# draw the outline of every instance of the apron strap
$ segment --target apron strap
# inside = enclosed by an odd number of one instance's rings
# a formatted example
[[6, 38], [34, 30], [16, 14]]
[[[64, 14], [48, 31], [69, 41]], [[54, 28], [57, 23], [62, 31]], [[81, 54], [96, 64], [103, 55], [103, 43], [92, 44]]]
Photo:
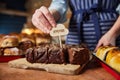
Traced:
[[82, 35], [83, 30], [82, 32], [83, 28], [82, 30], [83, 26], [82, 28], [83, 22], [84, 22], [88, 20], [89, 20], [89, 15], [93, 16], [92, 17], [93, 22], [94, 21], [96, 36], [97, 36], [97, 40], [99, 40], [101, 36], [101, 31], [100, 30], [98, 17], [96, 13], [94, 13], [100, 11], [99, 6], [98, 8], [98, 4], [94, 4], [90, 9], [83, 10], [79, 10], [75, 11], [75, 14], [77, 14], [81, 13], [80, 17], [80, 21], [78, 25], [79, 39], [80, 40], [82, 41], [80, 43], [84, 41], [83, 38], [83, 33]]
[[106, 9], [102, 9], [101, 6], [101, 0], [98, 0], [99, 3], [93, 4], [91, 7], [91, 8], [83, 10], [76, 10], [78, 11], [73, 10], [73, 14], [80, 14], [80, 20], [78, 24], [78, 28], [79, 38], [80, 41], [78, 42], [80, 43], [84, 41], [83, 38], [83, 36], [82, 31], [83, 33], [82, 29], [83, 31], [82, 27], [83, 29], [82, 25], [83, 27], [83, 22], [87, 21], [88, 19], [89, 21], [89, 17], [91, 14], [93, 22], [95, 27], [96, 37], [97, 41], [100, 39], [102, 34], [101, 31], [99, 23], [99, 19], [96, 13], [97, 12], [109, 12], [114, 13], [112, 12], [116, 13], [116, 11], [114, 10]]

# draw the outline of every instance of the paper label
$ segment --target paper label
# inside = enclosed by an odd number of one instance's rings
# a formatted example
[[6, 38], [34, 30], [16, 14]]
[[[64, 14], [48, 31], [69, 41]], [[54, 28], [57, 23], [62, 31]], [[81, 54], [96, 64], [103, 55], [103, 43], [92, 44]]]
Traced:
[[65, 28], [66, 27], [62, 24], [56, 24], [58, 25], [54, 28], [52, 28], [51, 32], [50, 30], [50, 35], [53, 36], [58, 36], [67, 35], [69, 31], [67, 30], [69, 29]]

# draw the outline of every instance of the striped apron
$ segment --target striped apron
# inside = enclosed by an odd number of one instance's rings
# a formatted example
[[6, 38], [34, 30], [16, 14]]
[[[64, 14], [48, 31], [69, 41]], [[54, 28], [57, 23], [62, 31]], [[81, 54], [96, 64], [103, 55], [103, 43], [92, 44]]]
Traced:
[[[120, 2], [120, 0], [69, 0], [70, 8], [72, 12], [72, 15], [69, 26], [69, 34], [67, 36], [66, 44], [72, 44], [77, 45], [83, 43], [87, 44], [88, 48], [92, 50], [94, 50], [98, 42], [102, 35], [106, 33], [112, 26], [118, 17], [118, 15], [115, 10], [116, 10], [116, 8]], [[116, 45], [119, 46], [120, 44], [120, 39], [119, 36], [116, 42]]]

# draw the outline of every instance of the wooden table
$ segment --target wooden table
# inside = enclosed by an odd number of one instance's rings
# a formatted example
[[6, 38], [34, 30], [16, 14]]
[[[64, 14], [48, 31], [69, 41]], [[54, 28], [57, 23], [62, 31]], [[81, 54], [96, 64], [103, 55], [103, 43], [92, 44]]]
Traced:
[[114, 77], [101, 67], [95, 64], [97, 63], [93, 62], [95, 63], [91, 62], [93, 63], [89, 63], [83, 70], [81, 74], [77, 75], [66, 75], [51, 73], [45, 72], [47, 71], [33, 70], [26, 70], [22, 69], [10, 68], [7, 63], [0, 63], [0, 80], [116, 80]]

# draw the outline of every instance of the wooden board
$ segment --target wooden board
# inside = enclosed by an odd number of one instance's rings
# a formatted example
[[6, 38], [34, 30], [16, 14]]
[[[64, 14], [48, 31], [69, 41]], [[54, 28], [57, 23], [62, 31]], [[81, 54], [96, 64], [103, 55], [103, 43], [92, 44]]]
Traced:
[[27, 62], [25, 58], [22, 58], [20, 59], [13, 60], [8, 62], [8, 65], [11, 67], [25, 69], [35, 69], [44, 70], [48, 72], [58, 73], [63, 74], [67, 74], [72, 75], [79, 74], [81, 70], [82, 70], [85, 65], [85, 64], [81, 66], [79, 65], [65, 64], [52, 64], [38, 63], [32, 63], [34, 64]]
[[53, 73], [50, 73], [45, 71], [37, 70], [27, 69], [23, 69], [13, 68], [9, 67], [7, 62], [3, 63], [0, 63], [0, 80], [117, 80], [114, 77], [101, 67], [100, 66], [99, 67], [97, 63], [92, 61], [93, 62], [89, 62], [82, 70], [82, 71], [83, 72], [78, 75], [65, 75]]

